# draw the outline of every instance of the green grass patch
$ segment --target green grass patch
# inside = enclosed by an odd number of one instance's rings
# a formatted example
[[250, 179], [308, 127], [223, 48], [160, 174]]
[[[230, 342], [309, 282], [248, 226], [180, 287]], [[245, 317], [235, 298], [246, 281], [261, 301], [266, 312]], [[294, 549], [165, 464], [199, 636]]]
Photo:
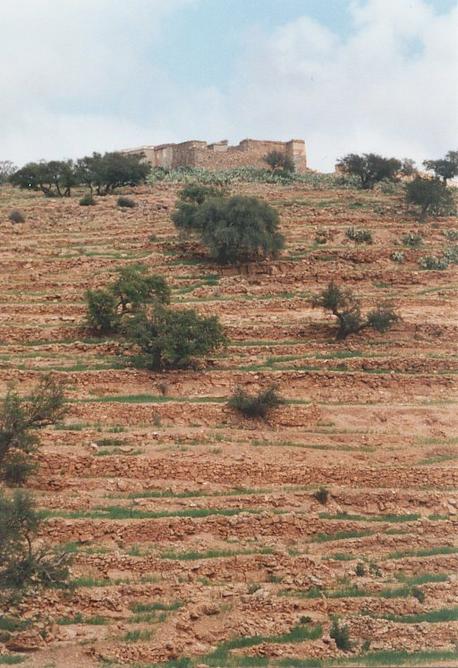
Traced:
[[425, 663], [431, 666], [436, 665], [436, 661], [452, 661], [458, 659], [458, 654], [456, 651], [444, 650], [420, 651], [411, 653], [403, 650], [379, 650], [381, 651], [371, 652], [358, 656], [352, 656], [347, 658], [334, 661], [329, 665], [361, 664], [364, 666], [392, 666]]
[[458, 607], [454, 607], [452, 608], [444, 608], [411, 615], [383, 615], [383, 619], [400, 623], [414, 624], [423, 622], [436, 623], [458, 621]]
[[[298, 624], [292, 628], [289, 632], [275, 636], [261, 636], [263, 635], [241, 637], [230, 640], [223, 643], [211, 654], [203, 658], [203, 662], [212, 666], [219, 665], [230, 665], [230, 657], [228, 657], [229, 652], [234, 649], [242, 649], [252, 647], [264, 643], [280, 644], [285, 643], [299, 643], [308, 640], [316, 640], [322, 636], [322, 629], [321, 625], [313, 626]], [[240, 657], [236, 657], [238, 662]]]
[[62, 617], [57, 620], [57, 624], [62, 625], [82, 624], [95, 625], [102, 625], [106, 624], [110, 621], [103, 617], [98, 615], [90, 617], [84, 617], [81, 613], [77, 613], [74, 617]]
[[102, 519], [113, 520], [136, 519], [157, 519], [171, 517], [183, 517], [202, 518], [214, 515], [227, 516], [233, 516], [241, 513], [258, 514], [263, 511], [249, 508], [248, 509], [240, 508], [231, 509], [223, 508], [211, 508], [195, 509], [176, 511], [145, 511], [123, 506], [108, 506], [110, 507], [97, 508], [91, 511], [60, 512], [56, 510], [42, 511], [41, 516], [44, 518], [50, 518], [59, 517], [69, 519]]
[[402, 573], [400, 573], [395, 576], [397, 580], [406, 584], [413, 585], [420, 585], [430, 583], [437, 583], [444, 582], [448, 581], [449, 577], [447, 574], [437, 573], [425, 573], [420, 575], [412, 576], [407, 576]]
[[260, 548], [257, 550], [242, 550], [238, 551], [230, 550], [209, 550], [205, 552], [192, 551], [186, 552], [180, 552], [168, 551], [161, 554], [159, 558], [174, 560], [191, 560], [208, 559], [229, 557], [251, 555], [267, 555], [272, 554], [273, 550], [270, 548]]
[[458, 553], [458, 548], [451, 546], [439, 546], [437, 547], [427, 548], [418, 550], [396, 551], [388, 554], [387, 557], [389, 559], [398, 559], [406, 557], [427, 557], [431, 556], [453, 554]]
[[374, 534], [372, 531], [340, 531], [332, 534], [322, 533], [318, 534], [312, 538], [312, 542], [325, 542], [332, 541], [366, 537]]
[[319, 513], [320, 519], [357, 521], [374, 522], [408, 522], [420, 520], [420, 514], [398, 514], [400, 515], [392, 514], [378, 515], [364, 516], [355, 514], [355, 515], [344, 513], [328, 514], [330, 513]]
[[183, 605], [181, 601], [175, 601], [171, 603], [154, 602], [148, 603], [133, 603], [129, 606], [131, 611], [137, 613], [141, 613], [163, 611], [173, 611], [179, 609]]

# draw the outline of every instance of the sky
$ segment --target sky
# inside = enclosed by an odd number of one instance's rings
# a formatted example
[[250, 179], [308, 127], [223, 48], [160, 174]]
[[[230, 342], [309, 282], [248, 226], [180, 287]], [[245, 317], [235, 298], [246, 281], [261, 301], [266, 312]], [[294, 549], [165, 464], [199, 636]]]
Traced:
[[0, 0], [2, 47], [0, 51], [0, 160], [9, 159], [20, 165], [29, 160], [75, 158], [92, 152], [195, 139], [236, 143], [245, 138], [286, 140], [299, 137], [305, 140], [310, 168], [331, 172], [338, 157], [350, 152], [377, 152], [387, 156], [411, 157], [418, 161], [442, 156], [449, 150], [458, 150], [458, 0]]

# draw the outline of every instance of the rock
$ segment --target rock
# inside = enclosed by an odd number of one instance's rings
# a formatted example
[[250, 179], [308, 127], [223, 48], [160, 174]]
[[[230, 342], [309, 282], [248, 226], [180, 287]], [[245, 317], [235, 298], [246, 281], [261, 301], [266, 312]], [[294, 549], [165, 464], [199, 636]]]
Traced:
[[25, 631], [24, 632], [16, 634], [13, 638], [6, 642], [6, 646], [8, 650], [16, 652], [32, 652], [41, 649], [45, 644], [43, 639], [37, 631]]

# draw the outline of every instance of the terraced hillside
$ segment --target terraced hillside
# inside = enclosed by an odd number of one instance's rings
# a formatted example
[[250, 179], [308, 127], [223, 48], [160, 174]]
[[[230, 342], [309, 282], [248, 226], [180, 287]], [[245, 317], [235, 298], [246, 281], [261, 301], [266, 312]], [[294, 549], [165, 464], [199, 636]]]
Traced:
[[[456, 373], [457, 369], [456, 264], [443, 271], [421, 270], [418, 259], [451, 249], [456, 218], [442, 218], [420, 225], [406, 212], [400, 196], [349, 190], [312, 190], [303, 186], [239, 185], [236, 192], [259, 195], [278, 208], [288, 246], [279, 261], [238, 269], [220, 268], [205, 261], [194, 243], [179, 241], [170, 219], [179, 185], [163, 184], [135, 190], [136, 209], [119, 210], [114, 197], [100, 198], [96, 207], [80, 207], [76, 199], [47, 199], [37, 194], [0, 189], [1, 294], [0, 329], [0, 394], [12, 383], [25, 394], [46, 371], [66, 381], [70, 410], [63, 423], [43, 431], [40, 471], [29, 482], [46, 517], [44, 537], [74, 553], [72, 576], [77, 586], [72, 594], [53, 589], [21, 605], [23, 631], [13, 648], [0, 643], [0, 664], [23, 660], [24, 666], [189, 666], [458, 665], [457, 541], [458, 483]], [[115, 339], [94, 339], [84, 329], [84, 290], [107, 284], [118, 266], [141, 261], [170, 280], [174, 306], [190, 305], [202, 314], [219, 314], [231, 343], [198, 370], [155, 373], [123, 367], [118, 356], [124, 344]], [[310, 306], [310, 296], [332, 279], [355, 290], [367, 308], [391, 298], [403, 318], [385, 335], [367, 331], [336, 343], [333, 318]], [[242, 419], [227, 407], [227, 399], [238, 384], [253, 392], [273, 383], [287, 400], [268, 421]], [[365, 227], [373, 232], [373, 245], [356, 244], [345, 236], [349, 226]], [[335, 614], [340, 630], [347, 625], [351, 650], [341, 650], [330, 635]], [[424, 237], [420, 248], [403, 246], [400, 238], [412, 231]], [[17, 207], [27, 216], [25, 224], [10, 225], [6, 215]], [[403, 264], [389, 259], [396, 250], [405, 253]], [[318, 230], [326, 230], [326, 244], [315, 243]]]

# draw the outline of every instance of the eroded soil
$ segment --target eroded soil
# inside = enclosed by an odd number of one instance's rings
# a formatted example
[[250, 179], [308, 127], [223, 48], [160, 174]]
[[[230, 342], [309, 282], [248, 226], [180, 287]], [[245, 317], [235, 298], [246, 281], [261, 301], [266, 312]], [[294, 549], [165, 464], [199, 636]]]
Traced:
[[[169, 219], [179, 187], [168, 185], [140, 188], [133, 194], [139, 207], [126, 211], [116, 209], [115, 197], [100, 198], [96, 207], [79, 207], [78, 198], [60, 200], [0, 189], [1, 298], [0, 325], [0, 394], [12, 383], [25, 394], [45, 371], [66, 381], [71, 408], [63, 424], [43, 431], [39, 473], [29, 483], [47, 516], [43, 538], [75, 552], [71, 575], [78, 585], [73, 594], [53, 590], [22, 604], [22, 616], [34, 622], [17, 644], [28, 667], [138, 664], [203, 665], [317, 665], [305, 659], [366, 665], [359, 655], [372, 651], [374, 664], [396, 665], [408, 651], [413, 663], [458, 665], [453, 656], [457, 640], [458, 493], [456, 384], [457, 359], [456, 270], [421, 271], [418, 257], [438, 254], [450, 244], [443, 231], [458, 226], [455, 218], [444, 218], [418, 226], [396, 195], [249, 184], [237, 190], [262, 196], [279, 208], [288, 245], [280, 261], [228, 270], [207, 263], [195, 244], [180, 242]], [[124, 345], [117, 339], [93, 339], [84, 328], [84, 290], [105, 285], [118, 266], [139, 261], [170, 279], [174, 303], [220, 316], [232, 343], [197, 370], [152, 373], [123, 367], [118, 356]], [[310, 306], [310, 296], [332, 279], [355, 290], [367, 309], [386, 299], [394, 301], [403, 319], [386, 335], [366, 332], [335, 343], [333, 319]], [[255, 392], [273, 382], [288, 401], [266, 422], [241, 419], [225, 403], [237, 384]], [[340, 651], [329, 634], [333, 614], [349, 627], [352, 652]], [[374, 245], [357, 245], [344, 235], [350, 225], [371, 229]], [[425, 237], [421, 249], [403, 248], [399, 239], [411, 230]], [[10, 225], [6, 214], [19, 207], [28, 219], [24, 225]], [[319, 503], [312, 494], [323, 485], [330, 493], [326, 504]], [[398, 265], [389, 259], [394, 250], [404, 250], [406, 262]], [[317, 246], [315, 233], [325, 227], [330, 241]]]

